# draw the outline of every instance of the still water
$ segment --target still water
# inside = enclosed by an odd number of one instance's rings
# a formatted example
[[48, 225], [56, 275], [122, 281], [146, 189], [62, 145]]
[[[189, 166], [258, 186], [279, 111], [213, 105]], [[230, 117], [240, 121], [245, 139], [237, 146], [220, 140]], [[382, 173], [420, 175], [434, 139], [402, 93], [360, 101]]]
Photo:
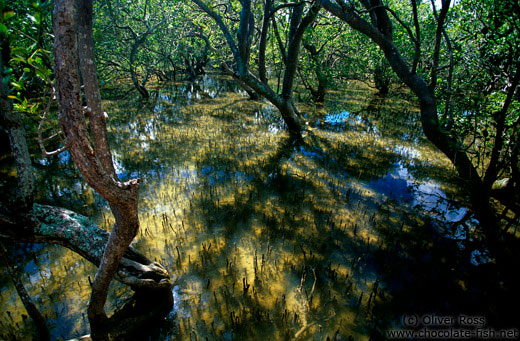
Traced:
[[[196, 82], [157, 85], [149, 102], [140, 102], [132, 88], [107, 88], [103, 93], [117, 172], [123, 180], [140, 176], [140, 231], [133, 245], [179, 277], [172, 288], [176, 305], [152, 339], [313, 339], [378, 339], [391, 327], [400, 327], [403, 314], [455, 314], [465, 311], [489, 315], [494, 307], [476, 302], [490, 293], [480, 279], [487, 275], [482, 269], [490, 261], [485, 249], [479, 246], [475, 220], [469, 215], [455, 173], [448, 160], [425, 141], [418, 123], [418, 111], [412, 98], [396, 90], [391, 97], [382, 98], [364, 84], [351, 82], [340, 91], [332, 92], [324, 106], [299, 104], [308, 121], [311, 133], [300, 143], [291, 140], [277, 111], [267, 103], [251, 101], [227, 78], [213, 74]], [[69, 339], [89, 333], [86, 309], [90, 293], [89, 279], [94, 277], [95, 267], [73, 253], [58, 246], [23, 245], [13, 255], [26, 275], [26, 286], [47, 319], [53, 338]], [[38, 201], [66, 207], [87, 215], [105, 229], [114, 222], [105, 202], [82, 182], [67, 152], [48, 161], [36, 156], [39, 178]], [[31, 339], [32, 327], [6, 273], [1, 272], [0, 339]], [[119, 308], [131, 293], [116, 282], [111, 289], [108, 310]]]

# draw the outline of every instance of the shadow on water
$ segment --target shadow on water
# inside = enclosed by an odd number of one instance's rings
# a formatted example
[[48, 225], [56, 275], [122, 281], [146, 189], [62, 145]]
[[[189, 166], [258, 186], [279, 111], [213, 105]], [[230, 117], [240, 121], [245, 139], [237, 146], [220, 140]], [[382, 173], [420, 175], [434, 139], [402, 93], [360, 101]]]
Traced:
[[[381, 339], [389, 328], [403, 327], [401, 316], [415, 314], [457, 315], [461, 313], [486, 316], [491, 326], [510, 327], [518, 322], [505, 318], [505, 303], [519, 302], [517, 292], [499, 281], [492, 261], [481, 244], [476, 222], [464, 205], [464, 198], [449, 162], [426, 142], [417, 123], [417, 109], [408, 103], [406, 97], [379, 98], [364, 86], [352, 82], [345, 91], [333, 94], [323, 108], [303, 106], [313, 132], [302, 141], [291, 141], [276, 110], [264, 103], [247, 100], [226, 77], [209, 75], [197, 83], [179, 83], [157, 88], [148, 102], [117, 97], [117, 90], [107, 89], [105, 100], [118, 174], [123, 178], [142, 177], [140, 207], [141, 229], [134, 246], [180, 275], [173, 288], [175, 306], [154, 339]], [[59, 247], [30, 246], [17, 252], [30, 278], [31, 293], [38, 297], [45, 315], [54, 320], [53, 337], [73, 338], [89, 331], [84, 314], [89, 294], [87, 275], [93, 276], [93, 267]], [[41, 166], [50, 172], [39, 180], [48, 196], [72, 197], [71, 206], [93, 206], [99, 212], [87, 211], [100, 226], [108, 227], [114, 222], [106, 205], [78, 179], [67, 160], [55, 160]], [[2, 274], [2, 305], [3, 323], [5, 336], [27, 334], [30, 323], [16, 317], [24, 312], [6, 278]], [[116, 284], [111, 294], [112, 307], [118, 306], [130, 293]], [[52, 184], [69, 171], [73, 183]], [[54, 296], [49, 305], [45, 297]]]

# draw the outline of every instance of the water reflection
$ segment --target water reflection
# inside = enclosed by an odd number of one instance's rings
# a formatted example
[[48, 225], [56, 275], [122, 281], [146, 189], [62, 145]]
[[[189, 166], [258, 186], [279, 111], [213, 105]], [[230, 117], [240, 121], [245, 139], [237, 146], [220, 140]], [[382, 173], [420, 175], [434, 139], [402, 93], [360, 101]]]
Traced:
[[[416, 109], [404, 99], [385, 99], [375, 96], [365, 87], [351, 83], [345, 93], [335, 95], [324, 108], [303, 106], [314, 132], [303, 144], [290, 139], [276, 110], [262, 102], [249, 101], [245, 95], [237, 92], [233, 82], [225, 77], [210, 75], [196, 83], [176, 84], [157, 89], [149, 102], [144, 103], [133, 97], [117, 97], [109, 89], [105, 98], [117, 171], [123, 179], [138, 176], [142, 179], [140, 207], [141, 229], [134, 246], [180, 275], [174, 287], [175, 306], [156, 339], [246, 339], [250, 338], [309, 339], [381, 337], [389, 326], [398, 325], [401, 313], [421, 311], [453, 312], [472, 297], [460, 283], [469, 286], [468, 274], [487, 262], [471, 218], [459, 224], [468, 210], [459, 204], [460, 194], [449, 163], [425, 141], [416, 122]], [[37, 271], [28, 265], [34, 296], [55, 298], [52, 305], [42, 303], [44, 312], [53, 322], [53, 337], [75, 337], [88, 330], [84, 315], [88, 297], [88, 275], [93, 276], [94, 269], [76, 256], [57, 247], [40, 247], [32, 250], [39, 265]], [[106, 227], [114, 222], [106, 205], [79, 180], [74, 170], [53, 170], [58, 164], [70, 165], [69, 159], [41, 165], [48, 173], [39, 180], [46, 195], [76, 199], [72, 205], [94, 207], [88, 212], [98, 224]], [[1, 315], [19, 316], [23, 311], [6, 278], [2, 276], [2, 306]], [[31, 324], [2, 317], [5, 334], [21, 335], [30, 331], [11, 327]], [[129, 292], [117, 286], [111, 293], [112, 308], [117, 306]], [[61, 180], [61, 172], [73, 174], [69, 183], [50, 185]], [[31, 264], [28, 256], [19, 260], [20, 264]], [[424, 266], [435, 268], [426, 273]], [[458, 294], [461, 298], [449, 303]]]

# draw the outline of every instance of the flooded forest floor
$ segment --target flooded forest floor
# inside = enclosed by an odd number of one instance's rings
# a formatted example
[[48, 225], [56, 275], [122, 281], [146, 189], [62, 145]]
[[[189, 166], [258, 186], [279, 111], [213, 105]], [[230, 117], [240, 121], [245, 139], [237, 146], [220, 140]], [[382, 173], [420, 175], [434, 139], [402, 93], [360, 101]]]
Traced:
[[[103, 95], [117, 171], [122, 179], [141, 177], [140, 232], [133, 245], [168, 268], [178, 278], [173, 287], [175, 307], [152, 339], [230, 340], [235, 339], [383, 339], [390, 328], [406, 328], [405, 316], [459, 316], [463, 314], [485, 317], [485, 325], [496, 329], [518, 327], [518, 320], [505, 312], [520, 301], [513, 274], [499, 272], [481, 241], [480, 228], [468, 209], [466, 196], [449, 161], [426, 141], [418, 121], [418, 109], [409, 94], [394, 89], [388, 97], [381, 97], [363, 83], [349, 82], [342, 90], [329, 93], [324, 106], [298, 104], [309, 123], [311, 133], [300, 143], [291, 140], [276, 109], [264, 102], [252, 101], [229, 79], [213, 73], [194, 83], [157, 84], [150, 99], [143, 103], [129, 87], [105, 88]], [[86, 311], [90, 292], [89, 281], [95, 275], [95, 267], [68, 250], [52, 245], [24, 245], [12, 250], [27, 279], [26, 286], [47, 319], [53, 338], [74, 338], [89, 333]], [[44, 160], [36, 152], [39, 202], [65, 207], [86, 215], [107, 230], [114, 222], [106, 203], [82, 181], [68, 153]], [[32, 326], [2, 265], [0, 309], [0, 339], [31, 338]], [[131, 293], [124, 287], [114, 282], [110, 294], [110, 310], [121, 306]]]

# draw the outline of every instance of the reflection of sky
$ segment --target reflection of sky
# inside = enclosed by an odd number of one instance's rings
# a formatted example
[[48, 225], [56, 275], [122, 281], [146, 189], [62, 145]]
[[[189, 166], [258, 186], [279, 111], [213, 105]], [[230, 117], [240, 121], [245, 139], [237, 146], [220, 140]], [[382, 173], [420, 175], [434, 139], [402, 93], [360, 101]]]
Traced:
[[58, 153], [58, 157], [61, 163], [64, 164], [68, 164], [70, 160], [70, 152], [67, 150], [63, 152], [59, 154]]
[[263, 122], [270, 122], [268, 125], [268, 131], [271, 133], [276, 134], [285, 129], [285, 124], [281, 116], [277, 112], [273, 112], [274, 109], [276, 111], [275, 107], [271, 105], [267, 105], [258, 109], [254, 113], [254, 118], [258, 124], [263, 124]]
[[399, 177], [399, 173], [393, 170], [384, 177], [373, 180], [369, 182], [368, 186], [375, 191], [380, 193], [391, 199], [396, 200], [408, 202], [414, 199], [413, 194], [409, 188], [407, 181]]
[[[254, 282], [253, 258], [258, 250], [258, 259], [274, 248], [273, 257], [266, 262], [271, 271], [261, 279], [270, 285], [256, 287], [260, 304], [268, 311], [276, 310], [274, 301], [282, 296], [289, 301], [288, 310], [316, 323], [313, 316], [302, 314], [299, 298], [295, 299], [295, 288], [300, 285], [300, 274], [292, 269], [302, 266], [298, 245], [342, 269], [340, 281], [347, 278], [354, 281], [354, 295], [344, 295], [345, 282], [339, 291], [331, 285], [324, 270], [319, 272], [318, 297], [331, 292], [337, 298], [338, 306], [334, 313], [341, 317], [326, 317], [326, 312], [315, 306], [321, 315], [343, 325], [351, 318], [352, 308], [359, 306], [359, 293], [365, 292], [364, 301], [370, 296], [368, 289], [380, 274], [364, 268], [363, 262], [354, 248], [338, 246], [358, 243], [351, 233], [355, 223], [364, 250], [380, 238], [372, 231], [379, 218], [380, 208], [400, 206], [405, 215], [429, 215], [441, 221], [457, 221], [467, 212], [467, 208], [458, 208], [450, 203], [440, 184], [413, 174], [409, 165], [423, 156], [415, 148], [387, 142], [379, 133], [374, 139], [382, 143], [371, 146], [383, 150], [383, 157], [406, 160], [394, 164], [370, 165], [374, 160], [369, 150], [363, 158], [363, 141], [349, 140], [346, 133], [353, 129], [362, 135], [379, 131], [374, 122], [345, 110], [321, 116], [315, 127], [317, 131], [332, 131], [336, 133], [328, 142], [349, 147], [345, 149], [354, 165], [350, 169], [345, 167], [333, 148], [309, 144], [299, 147], [290, 146], [289, 153], [278, 159], [272, 159], [279, 145], [283, 122], [277, 110], [271, 105], [260, 106], [248, 101], [239, 102], [238, 109], [232, 107], [233, 101], [221, 101], [217, 111], [211, 101], [192, 102], [193, 111], [186, 111], [186, 107], [167, 102], [180, 100], [173, 96], [160, 95], [161, 104], [152, 111], [121, 119], [121, 130], [127, 134], [115, 147], [113, 154], [117, 174], [124, 180], [138, 175], [131, 168], [136, 167], [143, 179], [140, 195], [141, 230], [147, 233], [137, 238], [147, 256], [160, 257], [159, 261], [181, 277], [172, 290], [176, 303], [173, 311], [179, 319], [179, 325], [185, 325], [188, 317], [196, 328], [218, 315], [216, 309], [222, 309], [227, 317], [237, 302], [247, 309], [250, 303], [240, 300], [243, 277]], [[363, 180], [349, 174], [370, 166], [382, 168], [382, 176]], [[212, 241], [214, 254], [209, 263], [201, 264], [201, 245]], [[202, 80], [204, 92], [212, 96], [210, 87], [219, 83], [209, 78]], [[47, 272], [31, 274], [31, 282], [47, 282]], [[64, 270], [68, 273], [81, 272], [81, 267], [71, 268], [70, 262]], [[472, 262], [479, 263], [481, 251], [473, 251]], [[402, 221], [401, 210], [396, 210], [396, 221]], [[226, 329], [222, 336], [234, 336], [233, 331]], [[336, 328], [323, 327], [325, 332], [335, 333]], [[227, 270], [228, 261], [233, 264], [234, 273]], [[228, 109], [233, 111], [232, 119], [227, 119]], [[276, 179], [287, 181], [286, 186], [280, 185]], [[462, 238], [464, 232], [458, 231], [455, 238]], [[224, 241], [216, 251], [218, 238]], [[212, 318], [200, 319], [204, 314], [210, 314]], [[329, 247], [337, 239], [338, 247]], [[313, 279], [308, 275], [307, 287]], [[212, 302], [218, 298], [219, 308]], [[59, 193], [64, 194], [61, 187], [56, 187]], [[227, 294], [230, 300], [223, 304]]]
[[[400, 161], [397, 165], [396, 172], [400, 179], [406, 182], [412, 193], [411, 205], [414, 207], [420, 207], [423, 211], [428, 212], [433, 216], [442, 221], [449, 222], [455, 222], [461, 220], [467, 212], [469, 208], [463, 207], [459, 208], [449, 203], [448, 199], [444, 191], [440, 188], [440, 184], [432, 180], [426, 180], [418, 181]], [[411, 148], [407, 148], [407, 154], [412, 155], [418, 155], [420, 154]]]
[[360, 123], [361, 123], [361, 118], [358, 116], [353, 116], [348, 112], [344, 111], [337, 114], [327, 114], [325, 118], [324, 119], [324, 123], [331, 125], [339, 125], [343, 124], [349, 119], [352, 117]]
[[[409, 203], [411, 207], [418, 208], [422, 211], [444, 223], [455, 223], [461, 221], [470, 210], [466, 207], [459, 207], [455, 204], [450, 202], [442, 189], [440, 184], [432, 180], [419, 180], [414, 177], [404, 165], [402, 161], [399, 161], [396, 167], [385, 176], [369, 182], [368, 187], [377, 192], [391, 199], [405, 203]], [[471, 236], [479, 224], [473, 217], [464, 224], [456, 224], [453, 231], [446, 230], [443, 234], [447, 237], [458, 241], [457, 244], [461, 250], [467, 246], [463, 241], [467, 239], [470, 241], [474, 240]], [[476, 266], [491, 261], [487, 250], [475, 249], [471, 251], [470, 263]], [[414, 155], [420, 155], [417, 151], [412, 148], [401, 148], [395, 147], [398, 153], [409, 158]]]
[[401, 156], [410, 160], [413, 162], [413, 159], [417, 159], [421, 156], [420, 152], [413, 148], [400, 145], [398, 145], [393, 148], [393, 152]]
[[[63, 165], [68, 165], [70, 161], [71, 157], [70, 152], [67, 150], [65, 150], [57, 155], [51, 157], [56, 157], [58, 158], [58, 162]], [[44, 157], [37, 160], [37, 162], [41, 164], [43, 166], [48, 166], [51, 162], [49, 158], [46, 158]]]
[[359, 115], [351, 113], [347, 111], [342, 111], [338, 113], [328, 113], [323, 119], [322, 123], [319, 118], [316, 122], [316, 127], [320, 127], [331, 130], [335, 130], [348, 125], [355, 127], [356, 126], [366, 126], [366, 133], [371, 133], [377, 136], [381, 135], [380, 134], [378, 128], [374, 125], [364, 119]]

